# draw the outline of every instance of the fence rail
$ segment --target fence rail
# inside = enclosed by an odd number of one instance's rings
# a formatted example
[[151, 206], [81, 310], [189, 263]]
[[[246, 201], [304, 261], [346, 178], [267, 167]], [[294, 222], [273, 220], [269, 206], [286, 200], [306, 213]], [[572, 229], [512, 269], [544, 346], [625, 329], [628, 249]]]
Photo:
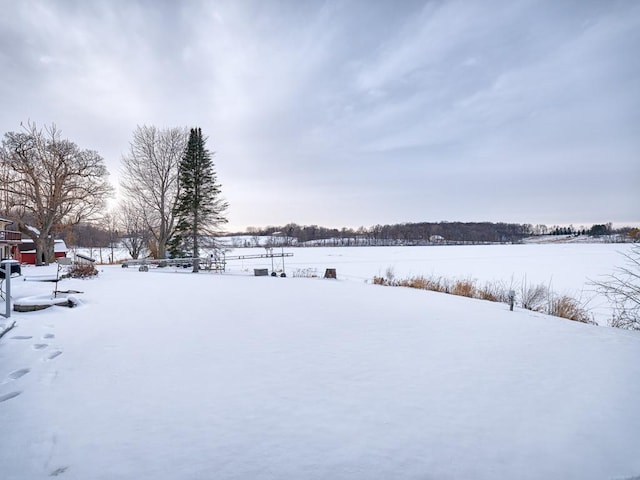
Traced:
[[[199, 265], [206, 269], [220, 270], [224, 271], [226, 267], [226, 262], [231, 261], [253, 259], [262, 259], [292, 257], [294, 253], [283, 253], [274, 253], [228, 256], [224, 255], [217, 257], [205, 257], [199, 258]], [[189, 266], [193, 264], [196, 259], [190, 257], [186, 258], [160, 259], [148, 259], [150, 258], [131, 260], [127, 260], [122, 263], [122, 268], [127, 268], [131, 266], [154, 266], [158, 267], [185, 266]]]
[[12, 241], [20, 241], [22, 237], [21, 233], [19, 232], [7, 231], [2, 230], [4, 231], [0, 231], [0, 241], [5, 241], [3, 242]]

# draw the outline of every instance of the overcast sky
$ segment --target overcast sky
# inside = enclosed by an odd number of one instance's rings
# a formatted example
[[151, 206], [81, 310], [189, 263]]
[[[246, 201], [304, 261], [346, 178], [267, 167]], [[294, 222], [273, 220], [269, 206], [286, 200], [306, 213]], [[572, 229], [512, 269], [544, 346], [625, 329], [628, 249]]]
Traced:
[[351, 226], [424, 221], [500, 221], [549, 224], [640, 223], [640, 2], [634, 0], [332, 1], [126, 1], [0, 0], [0, 134], [20, 129], [20, 122], [55, 123], [67, 138], [104, 156], [114, 184], [135, 125], [200, 126], [207, 136], [224, 194], [230, 204], [230, 229], [289, 223]]

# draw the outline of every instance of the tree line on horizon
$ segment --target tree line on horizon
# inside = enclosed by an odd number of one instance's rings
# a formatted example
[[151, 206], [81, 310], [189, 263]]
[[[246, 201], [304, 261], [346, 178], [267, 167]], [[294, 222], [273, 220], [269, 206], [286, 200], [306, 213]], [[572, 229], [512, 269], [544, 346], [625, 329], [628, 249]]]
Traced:
[[282, 226], [248, 227], [245, 232], [228, 233], [229, 236], [277, 237], [273, 243], [300, 244], [328, 240], [337, 245], [371, 245], [400, 244], [415, 245], [447, 242], [460, 243], [502, 243], [517, 242], [526, 237], [545, 235], [584, 235], [597, 236], [620, 234], [638, 236], [638, 229], [630, 227], [613, 228], [612, 223], [592, 225], [588, 228], [583, 226], [578, 229], [571, 226], [567, 227], [497, 222], [455, 222], [442, 221], [434, 222], [401, 223], [354, 228], [329, 228], [316, 225], [300, 225], [293, 223]]
[[[640, 239], [640, 229], [629, 227], [613, 228], [611, 224], [597, 224], [587, 228], [575, 229], [568, 227], [547, 227], [543, 225], [517, 224], [482, 222], [444, 222], [407, 223], [354, 228], [331, 228], [314, 225], [303, 226], [293, 223], [282, 226], [250, 227], [240, 232], [226, 232], [223, 237], [248, 237], [247, 242], [237, 241], [237, 246], [265, 244], [263, 237], [273, 237], [273, 245], [292, 245], [326, 241], [330, 245], [334, 244], [347, 246], [358, 245], [410, 244], [417, 245], [443, 242], [464, 243], [491, 243], [516, 242], [530, 236], [547, 235], [585, 235], [597, 237], [609, 235], [627, 235], [631, 240]], [[107, 248], [121, 243], [123, 239], [116, 230], [89, 223], [81, 223], [70, 229], [64, 237], [68, 245], [85, 248], [98, 247]]]

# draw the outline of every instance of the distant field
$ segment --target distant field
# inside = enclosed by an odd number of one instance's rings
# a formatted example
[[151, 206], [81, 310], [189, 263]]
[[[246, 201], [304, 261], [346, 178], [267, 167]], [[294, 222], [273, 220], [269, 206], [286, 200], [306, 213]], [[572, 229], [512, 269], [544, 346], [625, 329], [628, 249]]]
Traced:
[[[616, 266], [622, 263], [620, 252], [628, 252], [632, 244], [539, 244], [467, 246], [389, 247], [334, 247], [290, 248], [284, 250], [293, 253], [293, 258], [285, 258], [284, 269], [289, 276], [297, 272], [324, 274], [325, 268], [336, 268], [339, 280], [369, 281], [375, 276], [385, 276], [390, 271], [398, 278], [420, 275], [430, 275], [472, 279], [482, 282], [498, 282], [517, 285], [525, 280], [529, 283], [543, 283], [558, 293], [567, 294], [588, 302], [588, 307], [592, 309], [601, 323], [605, 320], [608, 314], [606, 303], [593, 292], [588, 279], [597, 279], [613, 272]], [[227, 265], [227, 272], [237, 274], [252, 274], [254, 268], [272, 268], [271, 259], [255, 260], [231, 260]], [[249, 255], [266, 253], [264, 248], [242, 248], [228, 251], [227, 256]], [[89, 254], [100, 261], [100, 249], [78, 249], [80, 253]], [[116, 249], [113, 256], [117, 260], [129, 258], [126, 251]], [[111, 249], [102, 249], [102, 261], [108, 263]], [[275, 259], [272, 266], [279, 271], [283, 270], [282, 259]], [[276, 253], [282, 250], [276, 247]]]

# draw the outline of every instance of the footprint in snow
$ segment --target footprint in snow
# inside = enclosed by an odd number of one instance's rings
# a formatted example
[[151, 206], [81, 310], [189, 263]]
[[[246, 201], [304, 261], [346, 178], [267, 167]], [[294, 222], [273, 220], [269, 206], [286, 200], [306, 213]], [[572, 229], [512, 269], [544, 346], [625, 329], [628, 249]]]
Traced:
[[65, 467], [61, 467], [51, 472], [49, 476], [57, 476], [62, 474], [70, 467], [66, 466]]
[[53, 360], [54, 359], [61, 355], [63, 352], [59, 350], [57, 350], [49, 354], [45, 359], [45, 361]]
[[29, 368], [22, 368], [11, 373], [7, 376], [7, 380], [3, 383], [6, 383], [10, 381], [17, 380], [31, 371]]
[[47, 344], [34, 344], [33, 347], [36, 350], [40, 350], [44, 349], [49, 345]]
[[41, 338], [46, 339], [51, 339], [55, 338], [55, 335], [52, 333], [48, 333], [46, 334]]
[[24, 336], [18, 335], [20, 336], [15, 336], [11, 337], [11, 339], [18, 340], [27, 340], [32, 338], [32, 336]]
[[[31, 371], [29, 368], [24, 368], [17, 370], [10, 373], [2, 383], [2, 384], [6, 384], [18, 379], [27, 374]], [[5, 400], [11, 398], [13, 397], [7, 397], [9, 398], [5, 398]]]
[[22, 393], [21, 391], [15, 391], [0, 396], [0, 403], [5, 402], [3, 401], [9, 400], [16, 397]]

